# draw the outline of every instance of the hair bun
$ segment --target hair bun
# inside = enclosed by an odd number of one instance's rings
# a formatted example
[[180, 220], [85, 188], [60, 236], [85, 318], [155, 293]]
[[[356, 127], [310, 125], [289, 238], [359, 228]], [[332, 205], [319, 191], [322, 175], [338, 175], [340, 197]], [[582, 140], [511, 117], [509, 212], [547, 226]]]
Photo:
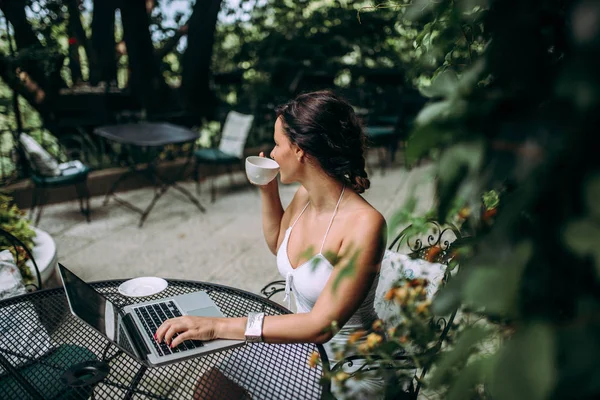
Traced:
[[352, 188], [355, 192], [360, 194], [361, 193], [365, 192], [370, 186], [370, 180], [366, 177], [359, 176], [355, 176], [354, 179], [354, 183], [352, 184]]

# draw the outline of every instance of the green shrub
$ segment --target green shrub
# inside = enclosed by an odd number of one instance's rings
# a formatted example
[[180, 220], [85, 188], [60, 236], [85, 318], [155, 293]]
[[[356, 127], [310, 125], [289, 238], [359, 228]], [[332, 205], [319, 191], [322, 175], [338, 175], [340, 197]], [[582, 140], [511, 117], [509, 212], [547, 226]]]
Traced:
[[[12, 201], [13, 199], [8, 194], [0, 192], [0, 228], [8, 232], [23, 242], [29, 249], [33, 249], [33, 238], [37, 235], [30, 225], [30, 221], [25, 216], [25, 212], [19, 209]], [[29, 258], [24, 250], [18, 247], [17, 250], [19, 253], [17, 258], [11, 243], [10, 243], [7, 238], [0, 236], [0, 251], [10, 249], [13, 254], [18, 260], [18, 266], [21, 274], [24, 280], [34, 279], [32, 274], [26, 263]]]

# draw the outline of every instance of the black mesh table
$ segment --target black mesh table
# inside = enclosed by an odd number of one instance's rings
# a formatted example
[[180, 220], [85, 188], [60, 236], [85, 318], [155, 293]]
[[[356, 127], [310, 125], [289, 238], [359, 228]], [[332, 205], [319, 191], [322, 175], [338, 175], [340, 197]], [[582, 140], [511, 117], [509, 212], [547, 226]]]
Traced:
[[[222, 399], [233, 398], [223, 393], [211, 393], [212, 397], [204, 393], [198, 379], [216, 366], [226, 376], [243, 387], [252, 399], [318, 399], [329, 393], [329, 385], [320, 383], [324, 370], [329, 368], [326, 354], [322, 346], [313, 344], [251, 344], [156, 368], [147, 368], [121, 351], [101, 335], [71, 315], [62, 288], [44, 290], [6, 300], [0, 302], [0, 399], [89, 399], [187, 399], [208, 397]], [[117, 289], [123, 280], [91, 283], [94, 287], [113, 302], [123, 306], [135, 303], [202, 290], [208, 293], [227, 317], [246, 316], [250, 311], [263, 312], [267, 315], [288, 314], [289, 310], [263, 297], [229, 287], [199, 282], [171, 280], [167, 289], [156, 295], [135, 299], [122, 296]], [[311, 368], [307, 362], [314, 351], [319, 353], [323, 364]]]
[[[193, 151], [193, 145], [190, 151], [187, 161], [175, 179], [168, 179], [158, 174], [158, 165], [160, 161], [158, 149], [168, 145], [191, 143], [195, 142], [199, 137], [198, 133], [184, 127], [166, 123], [141, 122], [97, 127], [94, 131], [95, 134], [110, 141], [134, 148], [138, 151], [132, 151], [132, 156], [125, 159], [129, 167], [128, 171], [122, 174], [113, 184], [105, 196], [104, 205], [106, 205], [111, 197], [121, 204], [132, 210], [141, 214], [139, 225], [141, 227], [159, 198], [171, 187], [179, 191], [185, 196], [203, 212], [206, 211], [197, 199], [186, 189], [178, 185], [176, 181], [182, 178], [189, 164]], [[114, 195], [119, 184], [135, 174], [141, 174], [154, 184], [155, 192], [153, 199], [144, 210]], [[133, 155], [143, 156], [151, 159], [146, 164], [146, 168], [139, 170], [137, 166], [139, 159]]]

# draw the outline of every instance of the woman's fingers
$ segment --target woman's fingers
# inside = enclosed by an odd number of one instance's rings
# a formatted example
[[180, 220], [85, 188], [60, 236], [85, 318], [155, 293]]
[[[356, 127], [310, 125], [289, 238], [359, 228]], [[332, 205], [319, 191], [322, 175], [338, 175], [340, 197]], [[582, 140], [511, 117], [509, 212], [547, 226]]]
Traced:
[[162, 341], [166, 332], [170, 325], [172, 320], [167, 320], [157, 329], [154, 335], [154, 337], [158, 342]]
[[167, 320], [159, 327], [155, 334], [155, 338], [159, 343], [164, 342], [171, 347], [175, 347], [180, 344], [185, 340], [193, 339], [202, 340], [210, 340], [214, 339], [214, 324], [210, 318], [184, 316]]
[[173, 339], [176, 334], [186, 330], [188, 329], [184, 326], [179, 324], [172, 324], [169, 328], [165, 334], [164, 342], [172, 347], [173, 347], [172, 342]]
[[170, 342], [170, 347], [172, 348], [176, 347], [182, 343], [186, 340], [189, 340], [198, 339], [194, 337], [193, 332], [192, 330], [188, 330], [186, 331], [181, 333], [173, 339], [171, 343]]
[[178, 317], [164, 321], [162, 325], [158, 328], [155, 334], [155, 339], [159, 342], [165, 341], [167, 344], [169, 339], [173, 336], [173, 332], [169, 335], [170, 330], [172, 332], [174, 328], [173, 327], [178, 324], [182, 317]]
[[259, 157], [265, 157], [264, 154], [264, 153], [262, 150], [259, 154]]

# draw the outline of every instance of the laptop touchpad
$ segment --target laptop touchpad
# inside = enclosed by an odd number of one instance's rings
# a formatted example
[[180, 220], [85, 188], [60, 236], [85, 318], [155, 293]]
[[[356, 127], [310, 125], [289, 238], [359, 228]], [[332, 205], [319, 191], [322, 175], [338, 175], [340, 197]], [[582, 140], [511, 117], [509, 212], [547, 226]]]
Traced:
[[212, 306], [209, 307], [201, 308], [187, 311], [187, 314], [192, 316], [213, 317], [223, 317], [223, 314], [216, 307]]

